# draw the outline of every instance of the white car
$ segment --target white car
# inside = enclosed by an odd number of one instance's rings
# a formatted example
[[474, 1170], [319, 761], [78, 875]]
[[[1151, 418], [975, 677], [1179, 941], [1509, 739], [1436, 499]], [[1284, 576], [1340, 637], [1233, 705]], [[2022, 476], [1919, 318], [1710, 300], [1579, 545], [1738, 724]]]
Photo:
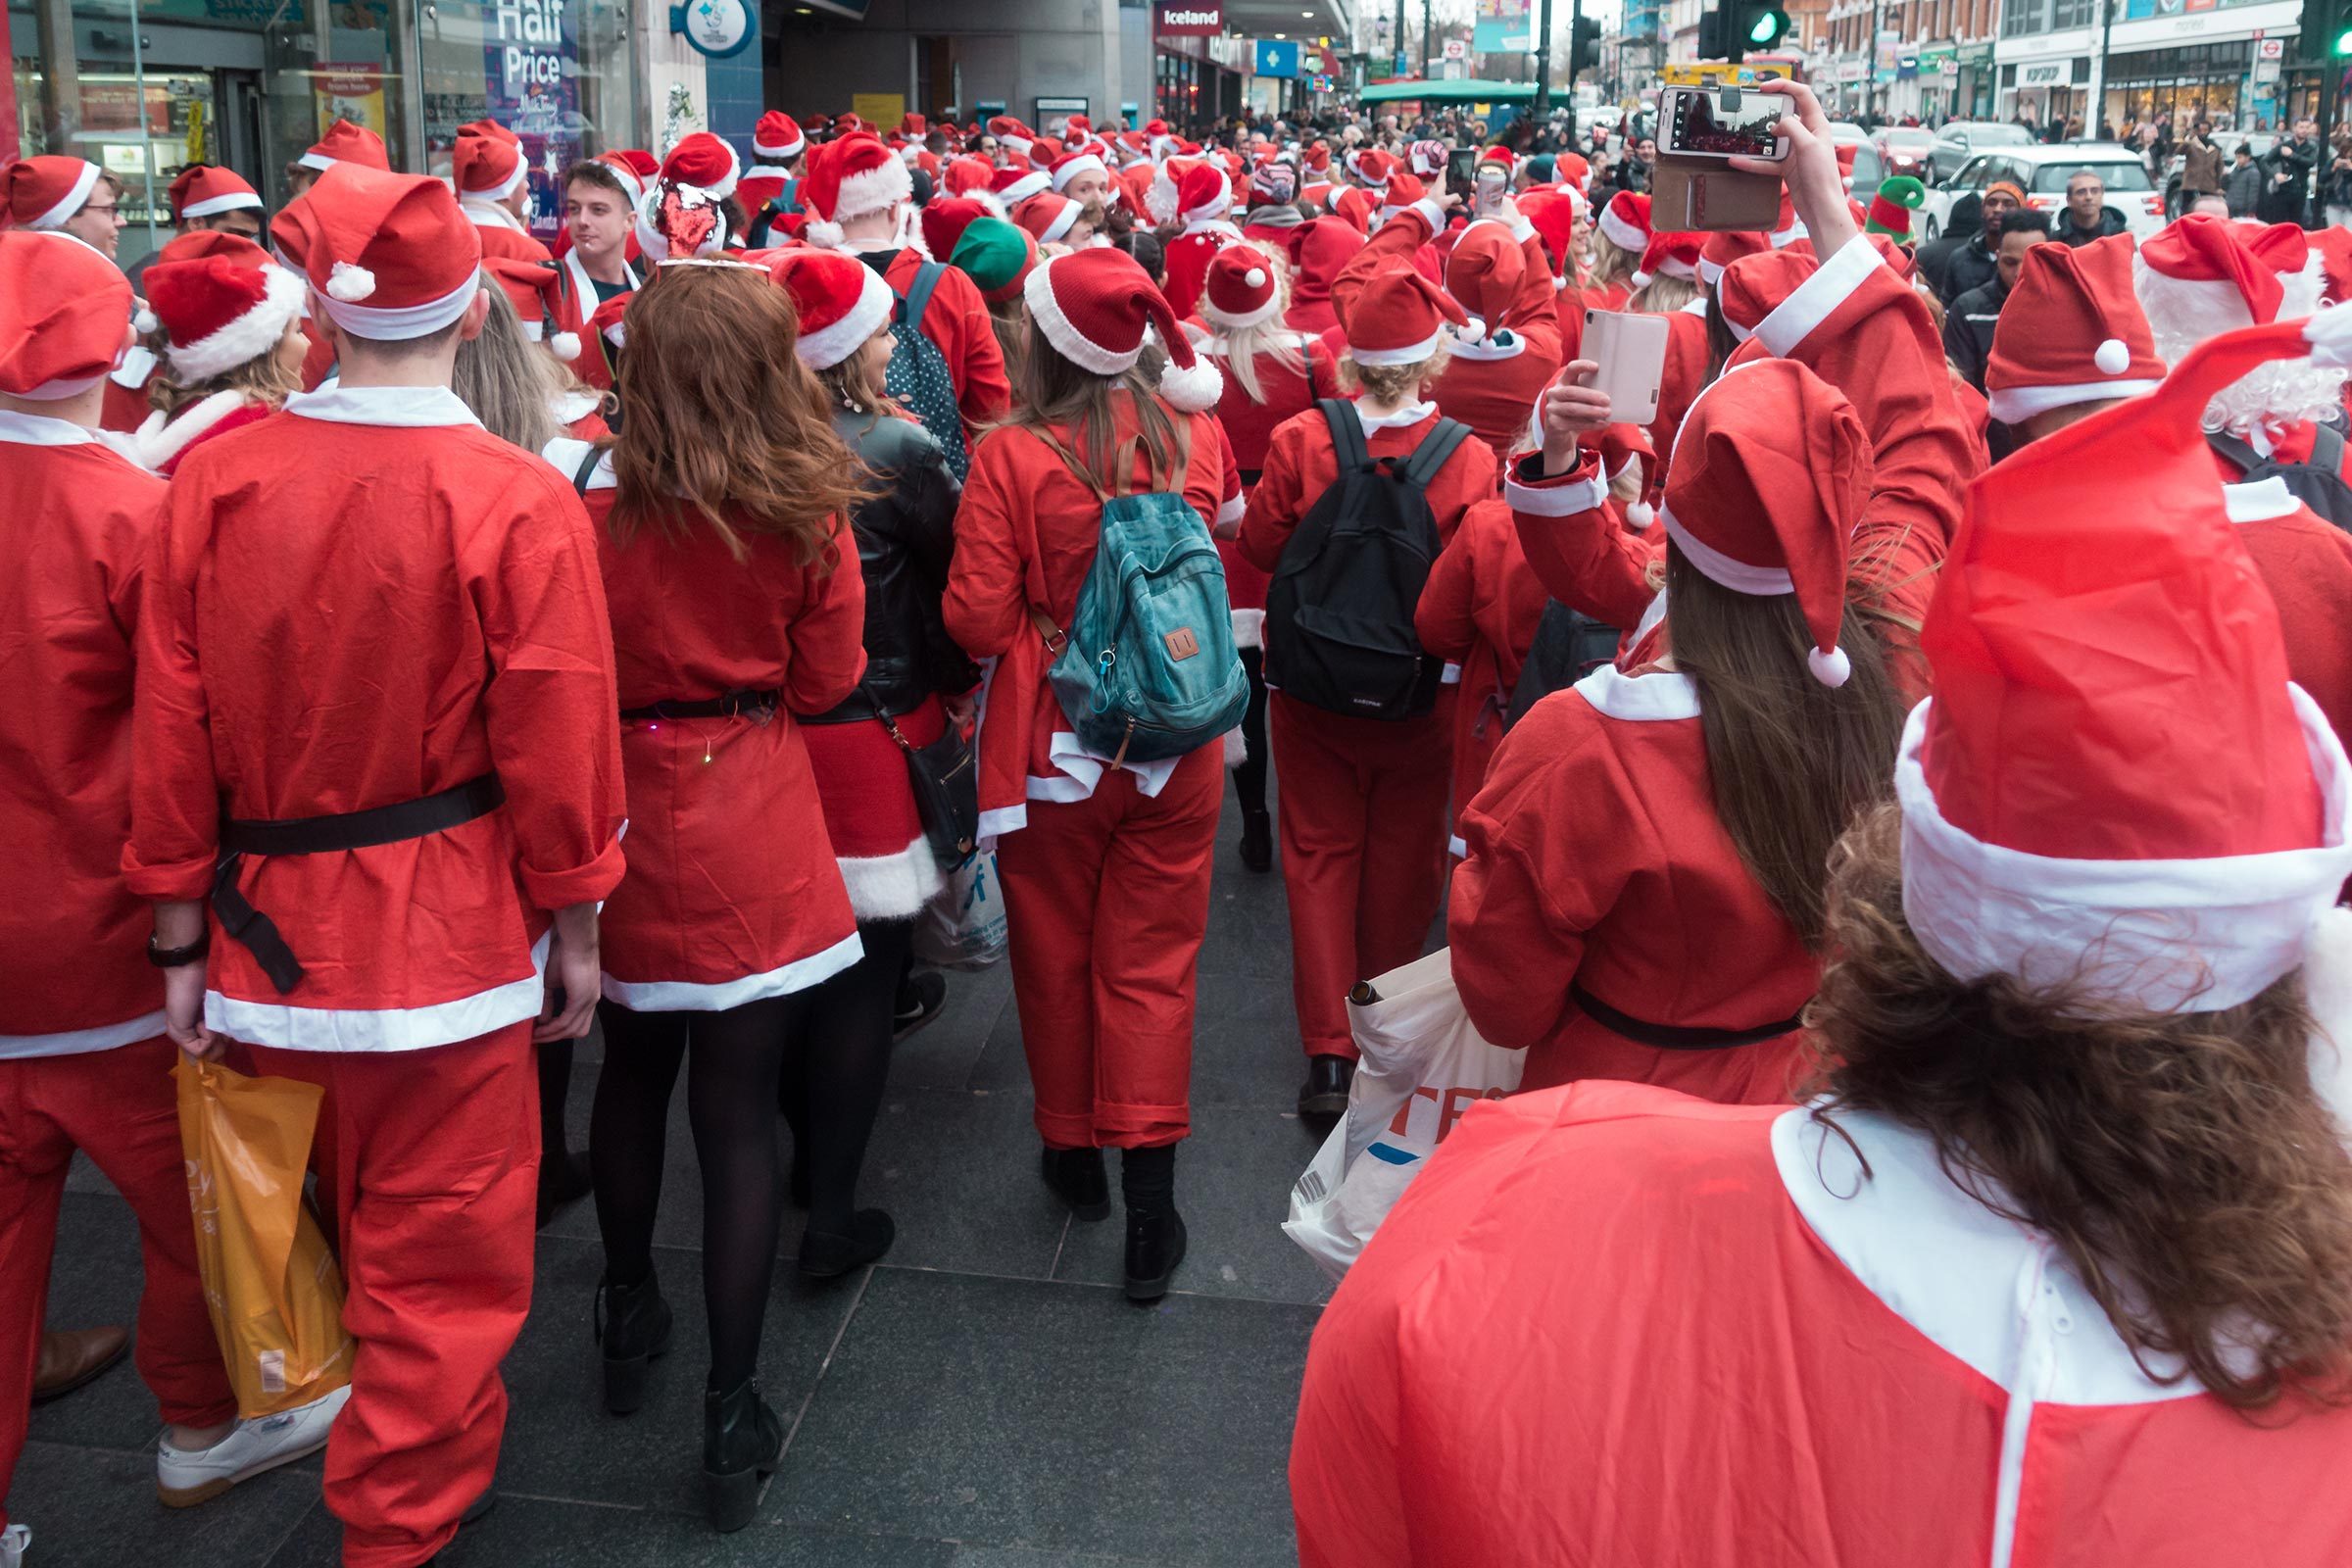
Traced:
[[2076, 172], [2087, 170], [2099, 175], [2106, 188], [2105, 206], [2121, 215], [2129, 231], [2142, 240], [2166, 226], [2163, 194], [2153, 186], [2145, 164], [2136, 151], [2118, 143], [2082, 142], [2003, 147], [1971, 158], [1952, 178], [1931, 188], [1916, 224], [1923, 241], [1937, 238], [1949, 226], [1952, 208], [1960, 197], [2005, 179], [2026, 191], [2028, 203], [2056, 221], [2066, 203], [2066, 186]]

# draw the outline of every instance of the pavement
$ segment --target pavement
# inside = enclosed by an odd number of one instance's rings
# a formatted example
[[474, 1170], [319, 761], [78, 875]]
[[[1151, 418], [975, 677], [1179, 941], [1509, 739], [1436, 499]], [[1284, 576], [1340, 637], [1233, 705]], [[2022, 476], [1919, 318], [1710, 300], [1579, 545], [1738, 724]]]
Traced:
[[[591, 1202], [573, 1205], [539, 1236], [534, 1309], [505, 1370], [512, 1402], [493, 1511], [442, 1554], [447, 1568], [618, 1564], [851, 1568], [1237, 1568], [1297, 1562], [1285, 1479], [1290, 1432], [1308, 1340], [1328, 1285], [1280, 1228], [1290, 1188], [1318, 1142], [1293, 1108], [1303, 1066], [1297, 1041], [1281, 878], [1244, 871], [1229, 790], [1200, 980], [1193, 1085], [1194, 1134], [1178, 1152], [1178, 1193], [1191, 1250], [1170, 1297], [1141, 1308], [1120, 1294], [1122, 1222], [1073, 1222], [1040, 1182], [1019, 1024], [1005, 968], [954, 977], [944, 1015], [900, 1045], [859, 1197], [895, 1216], [899, 1240], [883, 1264], [832, 1283], [806, 1283], [791, 1268], [802, 1217], [789, 1206], [761, 1359], [761, 1383], [793, 1433], [752, 1527], [714, 1536], [701, 1517], [700, 1424], [705, 1330], [699, 1299], [699, 1184], [681, 1091], [675, 1096], [656, 1256], [678, 1325], [646, 1406], [625, 1419], [603, 1413], [589, 1317], [602, 1258]], [[36, 1410], [8, 1502], [34, 1537], [27, 1568], [118, 1568], [148, 1561], [207, 1568], [332, 1568], [340, 1527], [320, 1502], [318, 1457], [258, 1478], [200, 1508], [166, 1510], [152, 1490], [153, 1402], [127, 1362], [83, 1391]], [[141, 1273], [129, 1210], [85, 1160], [69, 1181], [48, 1305], [57, 1326], [133, 1321]], [[582, 1050], [568, 1108], [574, 1147], [583, 1147], [600, 1050]]]

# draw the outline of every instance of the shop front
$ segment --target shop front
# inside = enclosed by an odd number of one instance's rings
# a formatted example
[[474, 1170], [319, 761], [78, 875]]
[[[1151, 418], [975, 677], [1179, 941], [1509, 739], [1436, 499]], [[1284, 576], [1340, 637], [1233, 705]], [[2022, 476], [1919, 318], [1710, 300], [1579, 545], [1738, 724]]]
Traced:
[[1154, 41], [1154, 114], [1176, 127], [1194, 127], [1241, 114], [1245, 106], [1245, 75], [1238, 66], [1221, 61], [1219, 45], [1230, 43], [1248, 48], [1244, 40], [1163, 34]]

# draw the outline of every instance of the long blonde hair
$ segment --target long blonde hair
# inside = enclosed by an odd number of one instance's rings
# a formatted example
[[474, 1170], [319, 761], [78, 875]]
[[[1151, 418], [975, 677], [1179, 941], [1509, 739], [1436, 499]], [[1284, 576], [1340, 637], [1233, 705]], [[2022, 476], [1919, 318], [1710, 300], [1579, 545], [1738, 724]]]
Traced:
[[1690, 279], [1661, 272], [1653, 275], [1630, 298], [1626, 308], [1631, 313], [1670, 315], [1681, 310], [1699, 295], [1698, 285]]
[[538, 453], [560, 432], [552, 405], [564, 388], [556, 362], [523, 335], [519, 318], [498, 280], [485, 274], [479, 291], [489, 304], [481, 332], [472, 340], [460, 339], [453, 370], [452, 389], [491, 434], [527, 451]]
[[1265, 260], [1273, 290], [1272, 310], [1264, 320], [1250, 326], [1228, 327], [1207, 317], [1223, 343], [1221, 359], [1246, 396], [1259, 406], [1268, 401], [1255, 363], [1262, 354], [1294, 374], [1303, 373], [1306, 365], [1298, 345], [1298, 334], [1285, 323], [1291, 296], [1291, 270], [1280, 259], [1269, 255]]
[[1596, 214], [1590, 237], [1591, 269], [1589, 282], [1604, 284], [1622, 279], [1629, 283], [1640, 269], [1641, 254], [1618, 245], [1599, 224]]
[[[288, 396], [301, 389], [300, 368], [286, 368], [279, 360], [282, 336], [254, 358], [199, 382], [183, 386], [169, 373], [153, 377], [148, 389], [149, 406], [171, 418], [204, 399], [226, 389], [240, 392], [249, 400], [274, 409], [281, 407]], [[148, 339], [158, 352], [169, 355], [160, 332]]]

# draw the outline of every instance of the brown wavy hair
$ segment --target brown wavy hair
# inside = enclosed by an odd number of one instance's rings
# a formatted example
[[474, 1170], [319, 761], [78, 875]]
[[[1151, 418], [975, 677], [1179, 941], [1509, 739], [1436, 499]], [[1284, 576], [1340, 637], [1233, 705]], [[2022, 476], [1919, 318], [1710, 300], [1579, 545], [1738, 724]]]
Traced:
[[798, 320], [791, 296], [758, 269], [724, 266], [663, 267], [630, 304], [617, 384], [625, 421], [612, 448], [618, 493], [609, 520], [613, 538], [624, 544], [648, 523], [673, 534], [697, 515], [742, 560], [746, 534], [773, 534], [791, 540], [803, 564], [819, 559], [834, 531], [833, 517], [851, 515], [874, 491], [872, 478], [832, 429], [827, 392], [797, 357]]
[[[1834, 1130], [1838, 1110], [1873, 1110], [1931, 1135], [1946, 1174], [1994, 1211], [2050, 1236], [2149, 1376], [2173, 1384], [2189, 1375], [2241, 1413], [2263, 1410], [2290, 1395], [2328, 1404], [2352, 1403], [2352, 1158], [2310, 1079], [2306, 1055], [2313, 1026], [2297, 972], [2230, 1010], [2172, 1015], [2135, 1014], [2066, 986], [2036, 990], [2008, 975], [1959, 983], [1927, 955], [1902, 908], [1899, 809], [1888, 803], [1868, 813], [1843, 839], [1833, 860], [1831, 937], [1838, 953], [1808, 1014], [1827, 1099], [1814, 1113]], [[2178, 1358], [2184, 1371], [2158, 1373], [2149, 1357]]]
[[1857, 610], [1846, 607], [1838, 640], [1852, 665], [1848, 681], [1834, 689], [1813, 678], [1806, 662], [1815, 641], [1794, 595], [1753, 596], [1737, 593], [1704, 577], [1670, 541], [1666, 556], [1667, 626], [1673, 661], [1697, 689], [1714, 808], [1746, 866], [1811, 950], [1823, 950], [1827, 868], [1832, 849], [1859, 812], [1889, 797], [1903, 712], [1878, 641]]

